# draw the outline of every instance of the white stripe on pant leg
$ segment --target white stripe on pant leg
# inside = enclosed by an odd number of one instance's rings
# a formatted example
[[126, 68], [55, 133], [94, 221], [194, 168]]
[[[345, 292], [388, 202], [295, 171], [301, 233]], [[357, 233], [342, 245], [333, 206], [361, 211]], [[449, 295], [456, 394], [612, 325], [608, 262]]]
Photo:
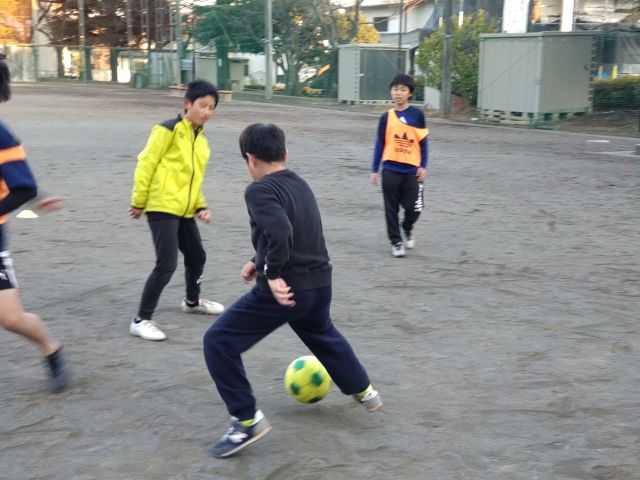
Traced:
[[0, 252], [0, 258], [2, 258], [2, 263], [5, 269], [6, 274], [10, 283], [15, 287], [13, 288], [18, 288], [18, 284], [17, 279], [13, 266], [13, 262], [8, 251]]
[[416, 212], [420, 212], [422, 211], [424, 207], [423, 196], [423, 183], [419, 183], [418, 195], [414, 205], [414, 211]]

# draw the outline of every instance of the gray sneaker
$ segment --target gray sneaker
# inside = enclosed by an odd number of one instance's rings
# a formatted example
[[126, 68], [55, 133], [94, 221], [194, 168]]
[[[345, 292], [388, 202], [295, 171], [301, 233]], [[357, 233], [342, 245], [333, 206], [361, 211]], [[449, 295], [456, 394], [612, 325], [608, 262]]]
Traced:
[[402, 242], [399, 242], [392, 246], [392, 255], [397, 258], [404, 257], [406, 253]]
[[405, 244], [407, 249], [413, 249], [415, 246], [415, 238], [412, 232], [408, 232], [410, 233], [405, 233]]
[[368, 412], [372, 413], [380, 409], [383, 405], [379, 392], [375, 390], [370, 390], [363, 398], [359, 398], [357, 394], [353, 395], [354, 400], [358, 403], [364, 405]]

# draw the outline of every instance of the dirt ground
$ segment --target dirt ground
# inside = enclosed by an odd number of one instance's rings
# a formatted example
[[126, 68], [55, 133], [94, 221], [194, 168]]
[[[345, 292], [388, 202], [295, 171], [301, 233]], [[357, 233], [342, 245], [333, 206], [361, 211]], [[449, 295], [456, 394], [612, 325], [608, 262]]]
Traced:
[[73, 387], [58, 396], [46, 392], [43, 366], [33, 346], [8, 332], [0, 332], [0, 480], [402, 479], [475, 480], [640, 480], [640, 250], [640, 157], [632, 155], [637, 139], [431, 122], [430, 174], [426, 189], [426, 209], [416, 227], [416, 248], [403, 259], [392, 258], [384, 229], [381, 192], [369, 184], [369, 164], [378, 113], [235, 101], [221, 104], [206, 132], [214, 151], [203, 190], [213, 210], [213, 224], [200, 227], [208, 255], [203, 295], [228, 305], [248, 288], [239, 279], [240, 268], [252, 253], [242, 192], [249, 181], [236, 139], [248, 122], [268, 121], [280, 124], [288, 135], [290, 167], [305, 177], [317, 193], [334, 270], [333, 320], [353, 345], [385, 401], [382, 412], [369, 414], [334, 388], [325, 401], [309, 406], [295, 403], [284, 391], [282, 377], [289, 361], [308, 352], [287, 327], [281, 329], [245, 354], [246, 368], [262, 408], [274, 427], [269, 435], [230, 460], [212, 459], [206, 448], [228, 428], [228, 417], [205, 369], [200, 339], [211, 320], [179, 313], [184, 281], [180, 270], [164, 292], [155, 318], [169, 336], [168, 342], [146, 342], [128, 335], [128, 325], [155, 257], [146, 223], [128, 219], [127, 209], [136, 157], [152, 125], [178, 113], [181, 100], [166, 93], [109, 87], [40, 85], [16, 87], [13, 101], [1, 107], [2, 118], [24, 142], [31, 165], [43, 189], [70, 197], [67, 210], [36, 219], [10, 219], [9, 240], [26, 308], [42, 315], [55, 335], [64, 341], [75, 376]]
[[630, 111], [615, 110], [611, 111], [604, 111], [592, 112], [583, 116], [574, 116], [557, 123], [558, 130], [598, 134], [615, 135], [633, 137], [637, 138], [640, 137], [640, 111]]

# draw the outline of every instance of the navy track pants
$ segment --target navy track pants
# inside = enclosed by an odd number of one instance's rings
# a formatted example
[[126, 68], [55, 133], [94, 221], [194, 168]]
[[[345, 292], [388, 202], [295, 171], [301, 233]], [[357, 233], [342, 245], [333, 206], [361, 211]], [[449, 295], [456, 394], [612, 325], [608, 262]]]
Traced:
[[256, 401], [244, 369], [241, 355], [267, 335], [287, 322], [297, 335], [326, 368], [333, 381], [343, 393], [349, 395], [363, 391], [370, 383], [367, 373], [357, 358], [349, 343], [335, 327], [330, 319], [330, 309], [332, 290], [329, 286], [316, 289], [295, 292], [296, 306], [288, 307], [278, 304], [271, 294], [255, 288], [240, 298], [211, 325], [204, 337], [204, 354], [208, 370], [230, 414], [242, 420], [252, 419], [256, 409]]

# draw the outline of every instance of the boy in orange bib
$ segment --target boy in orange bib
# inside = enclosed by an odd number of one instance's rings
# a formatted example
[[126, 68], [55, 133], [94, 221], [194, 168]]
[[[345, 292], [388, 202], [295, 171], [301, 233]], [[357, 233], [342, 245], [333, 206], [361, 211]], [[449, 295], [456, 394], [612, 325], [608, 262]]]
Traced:
[[[372, 165], [371, 184], [378, 185], [378, 172], [382, 164], [382, 187], [388, 236], [392, 246], [392, 256], [397, 257], [405, 257], [405, 248], [414, 248], [415, 242], [413, 227], [423, 209], [423, 183], [427, 173], [426, 169], [428, 157], [428, 130], [422, 110], [409, 104], [415, 89], [415, 81], [410, 75], [398, 74], [392, 81], [390, 85], [391, 96], [394, 102], [394, 108], [383, 114], [379, 122]], [[400, 223], [399, 216], [400, 205], [404, 211], [404, 218]], [[404, 243], [400, 230], [400, 226], [404, 232]]]

